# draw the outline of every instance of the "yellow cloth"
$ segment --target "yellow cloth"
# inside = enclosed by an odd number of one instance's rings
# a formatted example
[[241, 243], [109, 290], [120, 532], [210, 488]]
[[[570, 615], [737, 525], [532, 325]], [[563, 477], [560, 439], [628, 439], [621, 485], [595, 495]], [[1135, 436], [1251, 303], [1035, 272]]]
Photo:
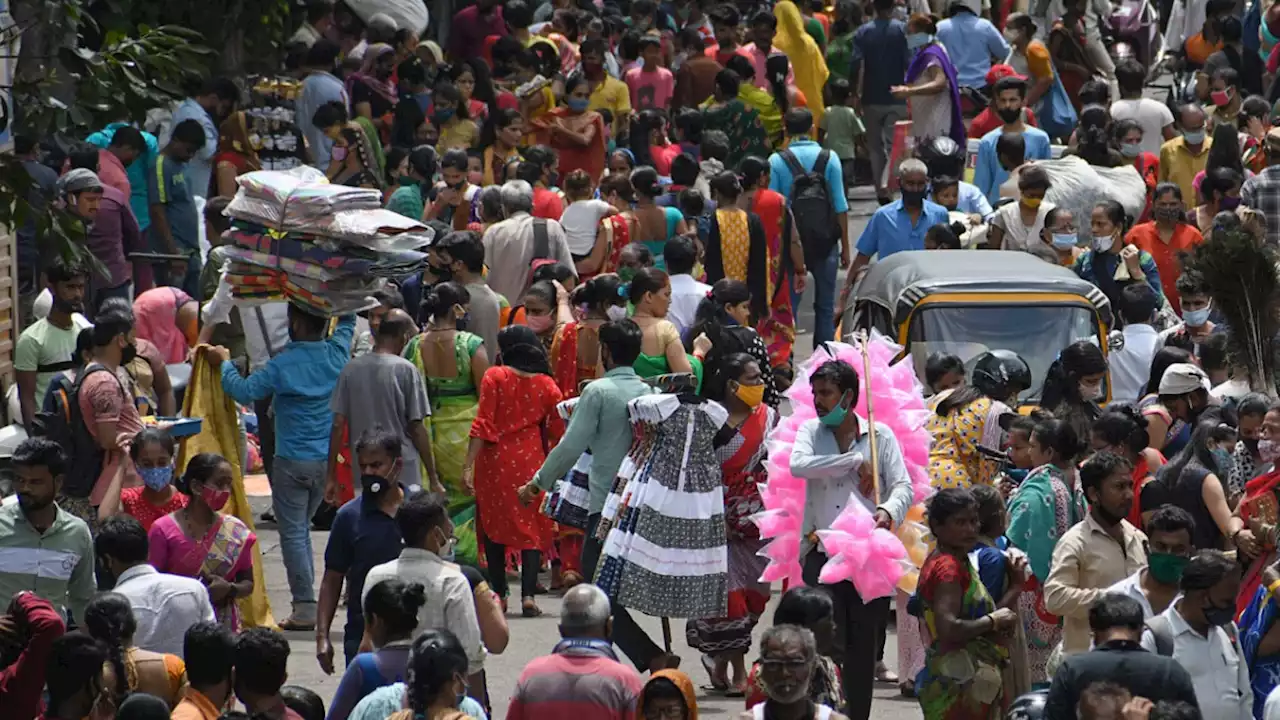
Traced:
[[1196, 175], [1205, 169], [1207, 162], [1207, 154], [1212, 144], [1212, 137], [1206, 137], [1199, 153], [1195, 154], [1185, 145], [1185, 138], [1179, 136], [1164, 143], [1161, 147], [1159, 161], [1159, 181], [1164, 182], [1172, 182], [1179, 186], [1184, 198], [1197, 198], [1193, 182]]
[[441, 155], [449, 150], [456, 149], [468, 150], [478, 144], [479, 136], [479, 127], [473, 120], [454, 117], [439, 130], [439, 136], [436, 150]]
[[[225, 457], [232, 466], [233, 476], [232, 496], [223, 512], [238, 517], [252, 532], [255, 528], [251, 509], [247, 497], [240, 463], [238, 414], [234, 402], [222, 389], [220, 367], [207, 361], [205, 352], [198, 350], [184, 398], [183, 416], [203, 419], [202, 431], [181, 441], [176, 472], [183, 472], [189, 458], [203, 452], [213, 452]], [[257, 627], [276, 628], [267, 594], [260, 543], [254, 543], [253, 552], [254, 591], [250, 596], [238, 600], [241, 622], [244, 627]]]
[[971, 402], [965, 406], [954, 410], [946, 417], [939, 416], [936, 412], [931, 414], [926, 422], [926, 427], [934, 439], [929, 455], [928, 471], [931, 484], [935, 489], [958, 488], [967, 488], [974, 484], [992, 484], [1000, 466], [980, 454], [978, 448], [983, 438], [987, 421], [992, 407], [992, 400], [982, 397]]
[[632, 110], [629, 89], [626, 84], [615, 78], [606, 75], [605, 79], [595, 89], [590, 95], [588, 109], [598, 111], [604, 109], [609, 110], [613, 116], [613, 132], [616, 137], [624, 129], [623, 124]]
[[808, 100], [816, 128], [821, 122], [824, 112], [822, 91], [827, 81], [829, 73], [823, 53], [810, 35], [805, 31], [804, 20], [797, 6], [790, 0], [782, 0], [773, 9], [778, 22], [777, 32], [772, 45], [788, 56], [795, 79], [795, 84]]
[[746, 211], [734, 208], [732, 209], [716, 209], [716, 217], [720, 232], [720, 243], [724, 277], [743, 282], [747, 282], [747, 269], [750, 244], [750, 238]]
[[[774, 144], [781, 141], [783, 129], [783, 120], [781, 111], [774, 98], [769, 92], [755, 86], [747, 81], [740, 84], [738, 98], [742, 102], [759, 113], [760, 120], [765, 129], [769, 143]], [[703, 106], [709, 105], [713, 100], [708, 100]]]

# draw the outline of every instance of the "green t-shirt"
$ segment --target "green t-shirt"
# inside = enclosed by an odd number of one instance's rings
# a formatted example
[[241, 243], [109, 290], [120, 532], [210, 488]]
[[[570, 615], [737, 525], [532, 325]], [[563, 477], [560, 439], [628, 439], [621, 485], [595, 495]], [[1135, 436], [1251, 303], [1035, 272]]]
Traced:
[[824, 133], [823, 145], [843, 162], [855, 158], [855, 138], [865, 131], [862, 121], [851, 107], [841, 105], [827, 107], [820, 125]]
[[814, 40], [818, 45], [820, 49], [825, 49], [826, 45], [826, 35], [822, 23], [817, 19], [812, 17], [804, 18], [804, 29]]
[[78, 360], [74, 356], [78, 334], [83, 329], [92, 325], [82, 314], [74, 313], [72, 317], [72, 327], [68, 329], [59, 328], [45, 319], [39, 320], [22, 332], [15, 349], [14, 362], [15, 372], [37, 372], [37, 381], [34, 401], [37, 412], [42, 406], [45, 394], [52, 379], [57, 373], [73, 367], [72, 363]]

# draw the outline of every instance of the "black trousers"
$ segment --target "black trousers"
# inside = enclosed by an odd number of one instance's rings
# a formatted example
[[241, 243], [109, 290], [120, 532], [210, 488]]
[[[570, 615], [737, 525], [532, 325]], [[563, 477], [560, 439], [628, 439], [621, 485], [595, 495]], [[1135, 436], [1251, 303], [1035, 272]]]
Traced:
[[852, 584], [847, 581], [832, 585], [821, 585], [818, 581], [819, 572], [828, 558], [815, 548], [804, 558], [802, 576], [808, 586], [821, 586], [830, 592], [834, 601], [836, 630], [833, 640], [833, 659], [840, 664], [847, 705], [846, 715], [852, 720], [870, 720], [873, 695], [875, 666], [881, 637], [885, 630], [890, 606], [890, 598], [880, 598], [865, 604]]
[[[612, 642], [628, 656], [638, 670], [643, 673], [649, 670], [653, 661], [665, 653], [664, 649], [653, 641], [623, 606], [615, 602], [612, 605]], [[601, 519], [600, 514], [593, 514], [589, 518], [582, 554], [581, 567], [585, 578], [593, 579], [602, 553], [603, 543], [595, 537], [597, 528]]]
[[[506, 546], [496, 543], [486, 538], [484, 546], [492, 589], [500, 598], [507, 598], [509, 590], [506, 572]], [[534, 597], [541, 563], [541, 553], [537, 550], [526, 549], [520, 552], [521, 571], [521, 598]]]
[[270, 482], [275, 446], [274, 419], [271, 415], [272, 398], [268, 397], [254, 402], [254, 407], [258, 422], [258, 430], [259, 448], [265, 472]]

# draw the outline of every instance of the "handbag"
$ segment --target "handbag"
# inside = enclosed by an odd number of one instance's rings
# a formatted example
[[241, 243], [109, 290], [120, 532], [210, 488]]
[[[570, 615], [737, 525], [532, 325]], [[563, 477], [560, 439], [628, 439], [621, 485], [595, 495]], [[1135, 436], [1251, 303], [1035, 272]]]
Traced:
[[1036, 115], [1040, 128], [1052, 137], [1068, 137], [1074, 129], [1078, 121], [1078, 115], [1062, 82], [1060, 74], [1055, 67], [1053, 84], [1049, 91], [1040, 101], [1035, 109]]

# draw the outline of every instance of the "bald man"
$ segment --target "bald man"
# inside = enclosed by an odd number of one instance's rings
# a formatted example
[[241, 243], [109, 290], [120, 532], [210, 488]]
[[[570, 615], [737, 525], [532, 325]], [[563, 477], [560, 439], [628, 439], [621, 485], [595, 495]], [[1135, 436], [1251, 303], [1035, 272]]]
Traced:
[[337, 458], [343, 443], [343, 429], [348, 429], [351, 457], [355, 457], [354, 442], [366, 431], [379, 427], [399, 434], [402, 439], [402, 467], [399, 480], [408, 492], [420, 488], [424, 468], [433, 492], [444, 492], [436, 473], [430, 438], [423, 421], [430, 413], [424, 382], [416, 366], [400, 356], [409, 339], [418, 331], [414, 322], [404, 310], [394, 309], [387, 312], [377, 327], [372, 352], [352, 360], [342, 370], [330, 402], [334, 416], [329, 445], [328, 474], [325, 491], [326, 502], [337, 505]]

